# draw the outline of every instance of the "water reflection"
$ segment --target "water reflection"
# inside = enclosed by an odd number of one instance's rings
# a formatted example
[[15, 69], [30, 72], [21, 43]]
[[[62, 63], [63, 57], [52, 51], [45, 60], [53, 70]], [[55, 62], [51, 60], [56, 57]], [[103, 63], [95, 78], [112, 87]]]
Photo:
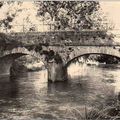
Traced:
[[9, 77], [9, 75], [1, 75], [0, 78], [0, 98], [6, 98], [7, 99], [12, 98], [16, 98], [18, 93], [18, 87], [19, 89], [17, 82], [15, 81], [11, 81]]
[[119, 84], [120, 86], [119, 78], [120, 68], [119, 70], [119, 65], [115, 66], [111, 65], [107, 66], [108, 65], [94, 66], [88, 66], [84, 64], [82, 65], [78, 63], [74, 64], [70, 64], [72, 65], [68, 67], [69, 80], [65, 82], [59, 82], [54, 84], [50, 82], [47, 82], [47, 72], [46, 70], [37, 72], [30, 72], [26, 74], [23, 74], [17, 78], [11, 79], [10, 79], [8, 75], [1, 75], [0, 78], [0, 106], [1, 104], [0, 113], [0, 119], [5, 118], [3, 119], [22, 120], [31, 120], [33, 119], [38, 120], [36, 119], [43, 120], [64, 120], [62, 119], [70, 120], [79, 119], [77, 120], [84, 118], [85, 114], [85, 110], [89, 111], [94, 108], [95, 110], [102, 109], [107, 105], [111, 105], [117, 103], [114, 99], [116, 96], [120, 91]]

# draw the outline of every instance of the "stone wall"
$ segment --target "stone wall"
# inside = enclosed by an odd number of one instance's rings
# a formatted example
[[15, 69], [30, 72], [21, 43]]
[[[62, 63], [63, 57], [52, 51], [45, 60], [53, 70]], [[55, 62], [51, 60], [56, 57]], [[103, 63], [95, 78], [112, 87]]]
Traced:
[[55, 31], [53, 32], [37, 32], [21, 33], [14, 33], [9, 35], [11, 39], [15, 40], [27, 45], [37, 44], [41, 43], [42, 44], [48, 43], [50, 45], [59, 45], [63, 44], [70, 45], [104, 45], [102, 44], [107, 45], [113, 45], [113, 38], [111, 36], [107, 35], [105, 31], [78, 31], [80, 32], [76, 31]]

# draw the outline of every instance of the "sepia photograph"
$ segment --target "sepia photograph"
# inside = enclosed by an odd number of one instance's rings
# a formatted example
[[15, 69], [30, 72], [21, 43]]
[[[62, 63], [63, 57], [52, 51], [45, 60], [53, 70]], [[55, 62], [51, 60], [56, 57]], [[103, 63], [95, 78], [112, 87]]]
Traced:
[[0, 0], [0, 120], [120, 120], [120, 0], [71, 0], [73, 1], [58, 0]]

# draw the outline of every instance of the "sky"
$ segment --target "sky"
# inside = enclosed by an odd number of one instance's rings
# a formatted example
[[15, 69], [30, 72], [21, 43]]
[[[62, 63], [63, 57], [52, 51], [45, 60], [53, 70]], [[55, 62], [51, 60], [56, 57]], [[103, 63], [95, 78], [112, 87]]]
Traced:
[[103, 11], [108, 17], [115, 25], [115, 29], [120, 29], [120, 14], [119, 16], [120, 12], [120, 2], [116, 1], [115, 2], [111, 1], [102, 2], [104, 1], [100, 2], [101, 6], [101, 7]]
[[[36, 17], [37, 11], [38, 8], [32, 3], [34, 2], [27, 1], [23, 3], [24, 4], [18, 5], [17, 3], [12, 6], [13, 5], [9, 6], [7, 4], [2, 8], [0, 8], [0, 19], [4, 18], [7, 12], [8, 11], [12, 11], [14, 14], [16, 10], [20, 8], [21, 10], [22, 8], [22, 12], [18, 13], [16, 17], [11, 24], [14, 25], [13, 31], [21, 31], [22, 28], [23, 30], [22, 26], [17, 26], [18, 24], [20, 25], [24, 23], [24, 25], [29, 26], [30, 26], [32, 22], [33, 23], [38, 27], [36, 28], [40, 31], [42, 31], [46, 30], [47, 28], [48, 27], [44, 27], [44, 30], [43, 29], [43, 23], [40, 18]], [[104, 12], [110, 22], [112, 22], [114, 26], [114, 30], [112, 32], [115, 34], [120, 34], [120, 14], [119, 16], [120, 12], [120, 2], [118, 1], [101, 1], [100, 3], [102, 11]], [[24, 21], [24, 19], [28, 17], [29, 15], [29, 21]], [[119, 38], [116, 37], [116, 40], [119, 41]]]
[[120, 2], [118, 1], [105, 1], [107, 2], [103, 1], [101, 2], [100, 3], [101, 7], [103, 11], [107, 16], [110, 21], [114, 24], [114, 28], [113, 31], [110, 31], [116, 35], [115, 40], [115, 41], [120, 42], [120, 36], [119, 38], [120, 30]]

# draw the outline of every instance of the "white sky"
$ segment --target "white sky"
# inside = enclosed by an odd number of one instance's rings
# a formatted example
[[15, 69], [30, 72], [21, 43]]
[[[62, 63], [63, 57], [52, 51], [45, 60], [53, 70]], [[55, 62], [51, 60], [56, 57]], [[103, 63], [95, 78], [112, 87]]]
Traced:
[[107, 15], [115, 25], [115, 29], [120, 29], [120, 2], [116, 1], [115, 2], [111, 1], [108, 1], [104, 2], [106, 1], [102, 2], [104, 1], [100, 2], [101, 6], [102, 10], [103, 8], [103, 13], [104, 11]]
[[120, 1], [102, 1], [100, 2], [101, 6], [101, 7], [103, 11], [107, 16], [110, 21], [112, 21], [112, 22], [114, 25], [114, 31], [111, 32], [117, 35], [116, 36], [115, 41], [120, 42], [120, 37], [118, 36], [120, 33]]

